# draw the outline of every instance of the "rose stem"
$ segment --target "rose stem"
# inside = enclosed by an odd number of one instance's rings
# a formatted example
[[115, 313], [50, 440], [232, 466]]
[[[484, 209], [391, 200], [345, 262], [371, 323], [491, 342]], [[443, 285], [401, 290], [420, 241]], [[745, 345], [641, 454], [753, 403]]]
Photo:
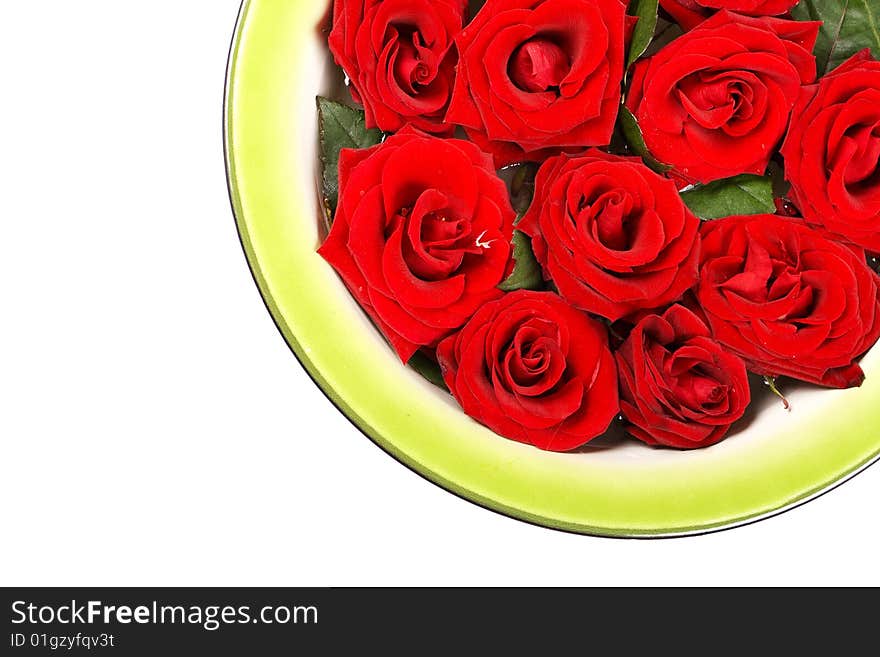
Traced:
[[764, 376], [764, 382], [769, 388], [773, 394], [774, 394], [782, 400], [785, 410], [791, 412], [791, 405], [787, 398], [783, 395], [776, 385], [777, 377]]

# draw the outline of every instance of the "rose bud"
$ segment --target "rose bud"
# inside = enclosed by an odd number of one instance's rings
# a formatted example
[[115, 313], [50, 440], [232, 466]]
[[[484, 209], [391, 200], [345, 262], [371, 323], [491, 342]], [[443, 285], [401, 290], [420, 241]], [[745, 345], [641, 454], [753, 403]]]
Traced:
[[462, 28], [467, 6], [466, 0], [334, 0], [333, 27], [329, 39], [331, 52], [350, 80], [350, 89], [353, 99], [364, 107], [367, 128], [377, 127], [386, 132], [396, 132], [408, 123], [426, 132], [450, 134], [455, 127], [444, 122], [453, 86], [457, 54], [454, 47], [454, 38]]
[[490, 158], [469, 141], [431, 137], [407, 127], [378, 146], [362, 150], [343, 149], [340, 160], [340, 200], [331, 230], [319, 253], [336, 269], [353, 295], [385, 335], [405, 363], [422, 346], [435, 346], [441, 339], [464, 324], [480, 306], [503, 295], [498, 288], [511, 267], [513, 221], [515, 217], [505, 184], [497, 176]]
[[777, 16], [786, 13], [796, 5], [799, 0], [660, 0], [661, 7], [685, 30], [693, 29], [718, 10], [725, 9], [742, 14], [753, 16]]
[[855, 361], [876, 343], [880, 334], [880, 278], [868, 267], [864, 252], [838, 243], [799, 220], [770, 215], [732, 217], [705, 223], [702, 230], [701, 280], [696, 289], [698, 303], [715, 338], [745, 360], [749, 369], [758, 374], [771, 377], [782, 375], [828, 387], [843, 388], [858, 386], [864, 381], [864, 373]]
[[465, 127], [469, 136], [494, 156], [497, 166], [525, 160], [541, 160], [559, 150], [609, 144], [619, 108], [625, 53], [626, 4], [620, 0], [488, 0], [473, 20], [456, 38], [461, 60], [447, 120]]
[[674, 183], [650, 170], [640, 158], [610, 155], [597, 150], [591, 150], [580, 156], [557, 156], [544, 163], [536, 177], [535, 196], [530, 208], [517, 227], [532, 238], [533, 250], [546, 278], [552, 280], [561, 295], [576, 307], [615, 321], [641, 309], [654, 309], [677, 300], [696, 283], [699, 245], [699, 221], [683, 203]]
[[608, 344], [607, 331], [603, 325], [567, 304], [555, 294], [547, 292], [515, 291], [482, 307], [460, 331], [440, 343], [437, 353], [445, 381], [454, 396], [467, 414], [502, 436], [546, 450], [569, 451], [604, 433], [619, 411], [616, 366]]
[[785, 175], [792, 185], [792, 197], [807, 222], [822, 227], [874, 253], [880, 252], [880, 175], [878, 167], [880, 154], [880, 62], [873, 60], [869, 50], [864, 50], [821, 79], [818, 84], [805, 88], [796, 104], [791, 125], [781, 152], [785, 159]]
[[630, 434], [648, 444], [686, 449], [706, 447], [722, 440], [734, 422], [742, 417], [750, 401], [750, 392], [746, 368], [742, 359], [729, 352], [713, 339], [707, 326], [691, 311], [680, 305], [674, 305], [661, 315], [649, 315], [640, 320], [616, 354], [620, 383], [621, 407]]
[[821, 23], [792, 21], [772, 18], [753, 18], [722, 11], [664, 47], [656, 54], [635, 64], [626, 104], [640, 125], [647, 148], [655, 158], [673, 167], [672, 174], [682, 186], [697, 182], [704, 183], [745, 173], [763, 174], [788, 125], [790, 114], [800, 92], [801, 85], [813, 82], [816, 74], [815, 59], [811, 53]]

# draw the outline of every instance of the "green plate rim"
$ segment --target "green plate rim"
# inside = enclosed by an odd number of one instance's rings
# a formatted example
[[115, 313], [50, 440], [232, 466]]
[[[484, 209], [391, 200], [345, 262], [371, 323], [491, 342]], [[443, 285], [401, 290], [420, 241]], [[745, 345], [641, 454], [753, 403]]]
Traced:
[[229, 196], [239, 238], [249, 268], [263, 300], [276, 326], [294, 355], [311, 378], [334, 405], [354, 426], [380, 448], [406, 467], [447, 491], [484, 508], [524, 522], [564, 532], [614, 538], [672, 538], [710, 533], [750, 524], [788, 511], [829, 492], [880, 460], [880, 444], [873, 454], [841, 471], [829, 474], [827, 479], [792, 497], [774, 502], [772, 507], [759, 509], [736, 518], [727, 518], [712, 522], [651, 528], [618, 526], [611, 527], [573, 522], [547, 515], [533, 513], [490, 496], [486, 496], [443, 475], [399, 448], [353, 409], [325, 378], [295, 334], [273, 296], [248, 228], [238, 179], [239, 169], [235, 152], [235, 115], [232, 109], [237, 70], [241, 55], [243, 33], [252, 7], [262, 0], [242, 0], [229, 52], [223, 100], [223, 146]]

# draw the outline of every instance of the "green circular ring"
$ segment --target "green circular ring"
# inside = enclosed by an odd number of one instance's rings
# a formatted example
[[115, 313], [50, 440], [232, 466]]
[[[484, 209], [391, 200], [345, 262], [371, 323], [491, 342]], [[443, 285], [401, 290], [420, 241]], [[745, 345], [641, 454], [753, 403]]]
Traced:
[[869, 381], [859, 390], [822, 392], [821, 402], [805, 405], [761, 435], [738, 436], [708, 450], [684, 453], [644, 449], [615, 453], [548, 454], [502, 439], [465, 417], [453, 403], [400, 364], [351, 299], [334, 273], [315, 253], [318, 242], [314, 163], [302, 154], [311, 153], [315, 138], [312, 92], [305, 96], [300, 86], [313, 72], [317, 24], [327, 11], [312, 0], [244, 0], [229, 57], [224, 113], [225, 151], [230, 195], [241, 241], [257, 285], [281, 333], [307, 371], [338, 408], [368, 437], [399, 461], [444, 488], [482, 506], [525, 521], [564, 531], [615, 537], [679, 536], [736, 526], [778, 513], [819, 495], [876, 461], [880, 452], [880, 375], [880, 352], [875, 349], [863, 362]]

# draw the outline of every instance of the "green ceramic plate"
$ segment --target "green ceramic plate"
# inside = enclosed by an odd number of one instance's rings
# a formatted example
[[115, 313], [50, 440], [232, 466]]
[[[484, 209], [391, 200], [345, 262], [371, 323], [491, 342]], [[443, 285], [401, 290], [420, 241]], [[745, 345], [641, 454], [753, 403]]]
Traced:
[[314, 253], [320, 239], [314, 96], [326, 92], [333, 73], [318, 26], [326, 16], [326, 4], [312, 0], [250, 0], [243, 5], [230, 56], [225, 121], [229, 185], [241, 239], [262, 295], [289, 345], [321, 388], [360, 429], [395, 458], [446, 489], [493, 510], [553, 528], [609, 536], [670, 536], [733, 526], [776, 513], [815, 496], [867, 466], [880, 454], [880, 349], [875, 349], [862, 363], [868, 375], [864, 388], [843, 392], [788, 386], [793, 410], [789, 413], [771, 396], [760, 396], [751, 415], [727, 441], [708, 449], [686, 453], [652, 449], [632, 441], [608, 438], [573, 454], [546, 453], [503, 439], [468, 419], [447, 396], [402, 366], [347, 292], [335, 273]]

